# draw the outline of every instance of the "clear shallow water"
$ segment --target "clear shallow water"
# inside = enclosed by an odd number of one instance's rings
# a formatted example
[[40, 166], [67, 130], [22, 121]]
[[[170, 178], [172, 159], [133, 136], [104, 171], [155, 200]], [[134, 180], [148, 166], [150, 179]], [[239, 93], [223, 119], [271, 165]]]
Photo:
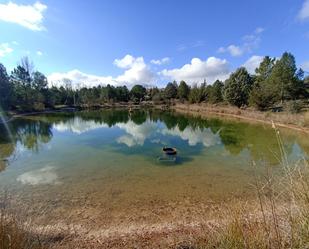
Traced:
[[[259, 172], [266, 170], [261, 165], [265, 162], [276, 171], [281, 172], [276, 156], [280, 155], [274, 130], [267, 126], [251, 124], [215, 118], [203, 119], [165, 112], [155, 111], [136, 111], [130, 114], [126, 111], [107, 110], [104, 111], [40, 115], [17, 119], [8, 124], [14, 141], [11, 142], [5, 128], [0, 126], [0, 158], [8, 158], [8, 163], [0, 162], [0, 189], [5, 189], [13, 195], [15, 204], [28, 214], [50, 221], [59, 221], [68, 219], [72, 222], [85, 223], [94, 222], [101, 227], [132, 222], [158, 222], [163, 219], [173, 221], [177, 217], [191, 220], [193, 216], [204, 215], [213, 203], [229, 202], [238, 199], [250, 199], [255, 194], [250, 186], [253, 179], [254, 169], [251, 165], [252, 161], [257, 162]], [[281, 133], [289, 161], [294, 162], [309, 154], [309, 141], [306, 135], [283, 129]], [[178, 151], [176, 162], [164, 163], [157, 161], [164, 145], [176, 147]]]

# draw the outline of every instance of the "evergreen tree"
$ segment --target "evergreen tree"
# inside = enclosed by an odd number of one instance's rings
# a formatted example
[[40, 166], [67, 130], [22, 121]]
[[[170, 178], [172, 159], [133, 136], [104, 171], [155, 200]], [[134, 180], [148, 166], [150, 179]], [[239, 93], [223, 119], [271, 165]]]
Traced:
[[177, 94], [177, 83], [174, 81], [173, 83], [169, 82], [171, 83], [168, 83], [164, 90], [164, 94], [165, 98], [169, 99], [176, 98]]
[[146, 88], [141, 85], [137, 85], [133, 86], [130, 92], [131, 99], [134, 101], [140, 101], [144, 99], [146, 92]]
[[224, 85], [222, 81], [218, 80], [216, 80], [210, 88], [209, 91], [209, 102], [214, 103], [218, 103], [223, 101], [223, 93], [222, 95]]
[[260, 110], [264, 110], [270, 107], [275, 103], [276, 99], [276, 90], [269, 80], [275, 63], [275, 58], [271, 58], [267, 55], [260, 64], [258, 68], [256, 68], [256, 75], [254, 79], [254, 85], [250, 95], [250, 104], [256, 107]]
[[230, 77], [226, 80], [224, 88], [224, 96], [227, 101], [232, 105], [239, 107], [243, 106], [248, 104], [248, 100], [250, 92], [252, 88], [252, 78], [244, 67], [242, 67], [238, 69], [237, 68], [236, 72], [232, 73]]
[[9, 76], [8, 75], [5, 67], [0, 63], [0, 113], [2, 109], [3, 110], [8, 110], [9, 106], [10, 107], [12, 99], [12, 87], [9, 80]]
[[178, 89], [178, 97], [183, 100], [183, 99], [187, 100], [189, 95], [190, 89], [188, 85], [187, 85], [185, 81], [180, 81], [180, 83]]
[[289, 99], [296, 99], [299, 95], [302, 89], [301, 83], [298, 79], [296, 73], [297, 69], [294, 56], [291, 53], [285, 52], [280, 59], [281, 60], [276, 61], [271, 74], [269, 78], [271, 84], [276, 94], [277, 100], [283, 101]]

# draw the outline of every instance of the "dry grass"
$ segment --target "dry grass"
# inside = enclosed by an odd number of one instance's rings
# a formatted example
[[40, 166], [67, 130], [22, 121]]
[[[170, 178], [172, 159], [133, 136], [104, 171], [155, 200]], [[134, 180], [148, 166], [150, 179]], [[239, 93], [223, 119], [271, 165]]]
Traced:
[[304, 125], [305, 127], [309, 127], [309, 112], [306, 112], [304, 115]]
[[[6, 194], [3, 194], [1, 198], [0, 205], [0, 249], [48, 249], [57, 248], [65, 243], [66, 243], [65, 238], [70, 239], [72, 237], [70, 233], [65, 233], [62, 229], [58, 229], [57, 228], [58, 232], [51, 231], [46, 227], [42, 226], [38, 226], [33, 223], [31, 219], [27, 219], [27, 217], [21, 218], [10, 206], [10, 201]], [[74, 248], [70, 246], [64, 248]]]
[[41, 243], [38, 237], [28, 232], [30, 230], [24, 224], [20, 223], [15, 215], [9, 212], [6, 200], [0, 203], [0, 249], [26, 249], [31, 248], [36, 249], [40, 249], [44, 248]]
[[183, 112], [192, 114], [196, 114], [207, 117], [211, 114], [215, 114], [223, 116], [238, 118], [244, 119], [248, 121], [268, 123], [271, 124], [271, 120], [272, 121], [276, 122], [278, 126], [290, 128], [309, 132], [309, 112], [296, 113], [294, 114], [287, 112], [262, 112], [249, 108], [240, 110], [239, 108], [227, 105], [212, 105], [201, 103], [203, 104], [184, 104], [178, 103], [172, 107], [172, 108], [179, 112]]

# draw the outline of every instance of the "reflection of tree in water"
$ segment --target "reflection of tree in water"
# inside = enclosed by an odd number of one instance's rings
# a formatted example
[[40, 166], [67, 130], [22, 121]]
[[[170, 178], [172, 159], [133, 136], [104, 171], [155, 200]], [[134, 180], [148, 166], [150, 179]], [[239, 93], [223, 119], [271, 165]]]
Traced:
[[17, 119], [9, 123], [9, 126], [12, 137], [10, 137], [6, 129], [0, 126], [0, 158], [4, 159], [12, 155], [15, 151], [16, 143], [19, 142], [26, 148], [31, 150], [38, 151], [40, 144], [44, 144], [48, 143], [51, 139], [53, 135], [51, 129], [52, 125], [44, 121], [33, 119]]
[[106, 124], [110, 127], [111, 127], [118, 123], [127, 123], [129, 120], [129, 112], [126, 110], [105, 110], [101, 111], [87, 111], [76, 114], [78, 116], [84, 120], [89, 121], [93, 121], [102, 124]]
[[132, 121], [137, 125], [140, 125], [144, 123], [145, 122], [146, 122], [148, 114], [147, 113], [145, 110], [136, 110], [132, 112], [130, 116]]
[[19, 142], [25, 147], [28, 149], [35, 150], [33, 151], [38, 151], [39, 147], [40, 144], [44, 144], [48, 143], [51, 139], [53, 135], [51, 129], [52, 125], [49, 123], [43, 121], [37, 120], [18, 120], [19, 122], [18, 126], [16, 130], [16, 137]]
[[0, 172], [4, 170], [5, 169], [7, 165], [7, 161], [5, 159], [11, 156], [13, 153], [15, 149], [15, 144], [11, 142], [5, 143], [1, 143], [2, 140], [0, 140]]
[[[154, 121], [160, 120], [160, 121], [165, 123], [168, 129], [171, 129], [178, 125], [179, 130], [183, 131], [188, 127], [194, 131], [199, 128], [202, 132], [205, 128], [209, 128], [214, 134], [219, 132], [221, 141], [224, 145], [226, 150], [233, 155], [237, 155], [245, 149], [248, 149], [253, 160], [260, 160], [261, 158], [273, 164], [278, 163], [276, 156], [279, 155], [280, 151], [277, 140], [276, 135], [274, 130], [269, 128], [265, 128], [261, 125], [257, 125], [233, 121], [229, 121], [216, 118], [206, 119], [199, 117], [191, 117], [181, 114], [158, 111], [152, 111], [150, 114], [150, 119]], [[291, 154], [293, 144], [295, 141], [295, 137], [291, 136], [284, 136], [285, 149], [287, 154]], [[309, 142], [307, 144], [309, 148]]]
[[[191, 117], [186, 115], [157, 110], [134, 110], [131, 114], [126, 110], [103, 110], [101, 111], [85, 111], [77, 113], [62, 113], [41, 115], [25, 119], [17, 119], [10, 123], [10, 127], [13, 137], [14, 143], [9, 143], [10, 139], [4, 127], [0, 125], [0, 157], [7, 157], [14, 152], [15, 143], [19, 142], [28, 149], [38, 151], [40, 144], [48, 143], [51, 139], [53, 135], [51, 130], [53, 124], [64, 123], [77, 117], [86, 121], [93, 121], [100, 124], [107, 124], [110, 128], [118, 123], [127, 123], [130, 119], [137, 125], [142, 125], [148, 118], [154, 122], [160, 122], [164, 123], [168, 130], [177, 127], [181, 133], [188, 127], [193, 131], [203, 131], [208, 128], [214, 134], [218, 133], [222, 143], [227, 151], [233, 155], [237, 155], [241, 152], [246, 149], [250, 152], [253, 160], [259, 160], [263, 158], [267, 161], [273, 163], [277, 162], [275, 155], [280, 153], [276, 138], [275, 131], [269, 128], [265, 128], [261, 125], [255, 125], [234, 121], [229, 121], [216, 118], [205, 119], [200, 117]], [[292, 153], [292, 147], [296, 140], [295, 133], [291, 132], [291, 136], [284, 136], [285, 149], [288, 154]], [[309, 142], [305, 142], [297, 137], [297, 142], [300, 141], [299, 145], [306, 151], [309, 151]], [[4, 150], [4, 144], [11, 144], [11, 147]]]

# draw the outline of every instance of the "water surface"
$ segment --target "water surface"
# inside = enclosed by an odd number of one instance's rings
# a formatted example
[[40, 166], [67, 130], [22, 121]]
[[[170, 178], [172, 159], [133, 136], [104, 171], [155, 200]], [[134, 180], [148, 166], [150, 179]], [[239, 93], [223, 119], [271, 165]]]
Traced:
[[[0, 126], [0, 157], [8, 159], [8, 162], [0, 161], [0, 189], [6, 189], [14, 198], [14, 202], [22, 211], [46, 221], [55, 222], [67, 219], [72, 222], [109, 227], [116, 224], [159, 222], [163, 219], [173, 221], [179, 218], [191, 220], [193, 216], [204, 215], [214, 203], [227, 203], [238, 199], [249, 200], [255, 196], [251, 185], [255, 172], [263, 173], [266, 164], [274, 170], [280, 172], [280, 166], [278, 162], [280, 155], [275, 131], [268, 126], [214, 118], [203, 119], [179, 114], [151, 110], [147, 111], [140, 110], [129, 113], [124, 110], [105, 110], [101, 111], [39, 115], [19, 118], [9, 123], [10, 136], [4, 127]], [[309, 151], [309, 142], [307, 136], [290, 130], [281, 130], [281, 134], [288, 160], [292, 163], [302, 158], [306, 158]], [[177, 147], [178, 154], [175, 162], [158, 162], [163, 146]], [[252, 161], [256, 161], [257, 167], [252, 167]]]

